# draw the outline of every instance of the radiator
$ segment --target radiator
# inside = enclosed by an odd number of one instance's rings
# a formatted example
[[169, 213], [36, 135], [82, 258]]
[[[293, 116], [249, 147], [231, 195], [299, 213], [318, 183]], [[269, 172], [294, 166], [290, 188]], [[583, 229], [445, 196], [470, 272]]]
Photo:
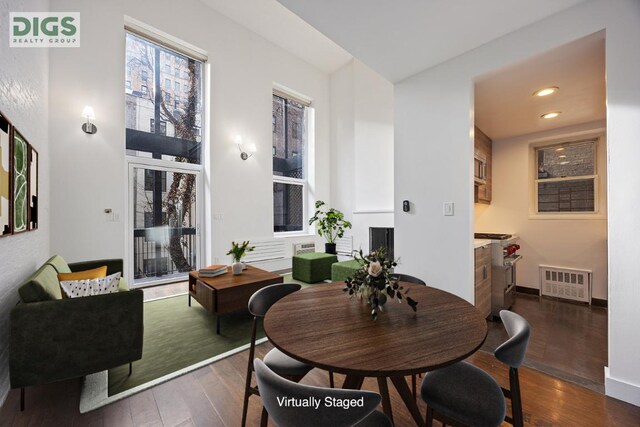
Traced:
[[336, 252], [340, 255], [353, 256], [353, 236], [345, 236], [336, 240]]
[[299, 243], [293, 244], [293, 255], [298, 255], [308, 253], [312, 253], [316, 251], [315, 244], [314, 242], [309, 242], [305, 243]]
[[285, 258], [285, 243], [284, 239], [267, 239], [265, 240], [251, 240], [250, 245], [255, 247], [253, 251], [247, 252], [245, 257], [243, 259], [244, 262], [250, 263], [281, 259]]
[[590, 303], [591, 297], [591, 293], [592, 271], [588, 270], [566, 268], [542, 265], [540, 265], [540, 284], [541, 294], [560, 298]]

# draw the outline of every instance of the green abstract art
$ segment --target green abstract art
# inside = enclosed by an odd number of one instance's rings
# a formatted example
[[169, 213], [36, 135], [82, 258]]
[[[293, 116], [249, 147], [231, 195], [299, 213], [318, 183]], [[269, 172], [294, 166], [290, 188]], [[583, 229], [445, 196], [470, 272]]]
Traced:
[[0, 236], [10, 234], [10, 209], [11, 203], [10, 188], [10, 150], [9, 127], [8, 121], [0, 114]]
[[26, 231], [28, 224], [27, 210], [28, 202], [28, 145], [22, 136], [16, 131], [14, 131], [14, 202], [13, 206], [14, 214], [14, 219], [13, 226], [14, 232]]

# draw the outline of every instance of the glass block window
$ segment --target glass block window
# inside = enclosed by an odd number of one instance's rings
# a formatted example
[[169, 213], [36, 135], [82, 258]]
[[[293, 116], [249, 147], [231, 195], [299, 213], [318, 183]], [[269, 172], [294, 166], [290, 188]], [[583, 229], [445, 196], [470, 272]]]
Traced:
[[596, 157], [596, 140], [589, 140], [542, 147], [535, 149], [536, 161], [536, 180], [535, 184], [536, 198], [536, 209], [538, 213], [562, 213], [567, 212], [592, 213], [596, 211], [597, 180]]

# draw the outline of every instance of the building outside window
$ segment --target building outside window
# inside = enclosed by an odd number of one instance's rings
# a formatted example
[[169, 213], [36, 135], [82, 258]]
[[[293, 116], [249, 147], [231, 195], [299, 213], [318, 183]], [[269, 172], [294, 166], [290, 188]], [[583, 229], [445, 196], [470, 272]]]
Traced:
[[147, 85], [143, 85], [145, 84], [141, 85], [141, 91], [143, 95], [147, 95], [148, 93], [148, 89]]
[[165, 80], [165, 88], [166, 90], [170, 90], [171, 88], [171, 80], [167, 78]]
[[148, 75], [146, 70], [142, 69], [144, 70], [141, 70], [141, 77], [142, 81], [146, 81], [148, 79]]
[[278, 91], [273, 96], [273, 193], [274, 233], [291, 232], [302, 232], [306, 230], [306, 213], [308, 194], [307, 178], [306, 174], [307, 168], [308, 119], [311, 110], [308, 104], [292, 98]]
[[176, 81], [175, 84], [175, 91], [176, 93], [180, 91], [180, 83]]
[[561, 213], [595, 213], [597, 208], [598, 178], [596, 164], [596, 140], [586, 140], [535, 148], [536, 168], [536, 177], [534, 185], [536, 209], [538, 214]]

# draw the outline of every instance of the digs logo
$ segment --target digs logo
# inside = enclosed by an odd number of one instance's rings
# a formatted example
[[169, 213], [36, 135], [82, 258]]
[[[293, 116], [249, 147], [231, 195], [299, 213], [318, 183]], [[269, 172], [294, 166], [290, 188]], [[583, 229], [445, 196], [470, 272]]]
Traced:
[[80, 47], [80, 13], [74, 12], [34, 12], [32, 13], [10, 12], [10, 47]]

